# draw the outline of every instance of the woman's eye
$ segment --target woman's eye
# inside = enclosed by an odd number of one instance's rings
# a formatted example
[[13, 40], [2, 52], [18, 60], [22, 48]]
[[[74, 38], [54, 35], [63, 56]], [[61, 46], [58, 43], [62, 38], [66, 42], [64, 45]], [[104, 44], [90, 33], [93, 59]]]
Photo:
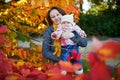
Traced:
[[50, 17], [52, 18], [56, 17], [54, 16]]
[[59, 16], [59, 14], [56, 15]]

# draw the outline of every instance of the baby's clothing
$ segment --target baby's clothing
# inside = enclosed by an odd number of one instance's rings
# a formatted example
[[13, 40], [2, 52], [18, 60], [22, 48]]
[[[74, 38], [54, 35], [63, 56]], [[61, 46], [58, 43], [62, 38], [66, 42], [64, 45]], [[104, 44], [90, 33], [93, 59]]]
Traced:
[[[62, 46], [62, 49], [61, 60], [66, 61], [68, 61], [68, 54], [71, 58], [72, 56], [72, 50], [74, 50], [79, 54], [80, 54], [79, 51], [79, 46], [77, 45], [69, 45], [65, 46]], [[82, 60], [72, 60], [72, 63], [78, 63], [82, 64]]]
[[[70, 39], [71, 38], [66, 39], [62, 38], [63, 36], [61, 35], [64, 35], [64, 37], [67, 37], [72, 34], [69, 33], [73, 33], [71, 32], [76, 31], [76, 33], [80, 36], [85, 32], [77, 25], [71, 26], [69, 27], [65, 30], [63, 29], [61, 25], [59, 25], [56, 31], [52, 33], [51, 35], [52, 39], [56, 39], [58, 40], [59, 38], [61, 41], [62, 51], [61, 49], [62, 53], [60, 57], [61, 59], [61, 60], [65, 61], [69, 61], [69, 57], [70, 58], [70, 62], [74, 64], [75, 63], [81, 64], [82, 66], [82, 62], [81, 55], [80, 57], [79, 55], [80, 59], [72, 59], [73, 56], [71, 55], [73, 54], [72, 51], [73, 50], [74, 50], [78, 53], [76, 53], [77, 55], [80, 54], [79, 51], [79, 46]], [[83, 73], [83, 69], [81, 67], [80, 70], [75, 71], [75, 74], [82, 74]], [[56, 36], [55, 38], [52, 37], [52, 34], [54, 34], [55, 32]]]
[[[61, 38], [62, 33], [67, 32], [67, 30], [65, 31], [63, 30], [61, 25], [59, 25], [56, 31], [51, 34], [55, 34], [54, 33], [56, 34], [56, 38], [52, 37], [52, 35], [50, 36], [54, 39], [58, 39], [56, 40], [60, 39], [61, 40], [61, 44], [62, 46], [71, 45], [75, 45], [75, 43], [70, 39], [65, 39]], [[81, 34], [85, 32], [77, 25], [73, 25], [75, 26], [70, 26], [68, 31], [70, 32], [75, 31], [80, 35], [83, 35]], [[68, 34], [67, 34], [66, 37], [70, 35]]]

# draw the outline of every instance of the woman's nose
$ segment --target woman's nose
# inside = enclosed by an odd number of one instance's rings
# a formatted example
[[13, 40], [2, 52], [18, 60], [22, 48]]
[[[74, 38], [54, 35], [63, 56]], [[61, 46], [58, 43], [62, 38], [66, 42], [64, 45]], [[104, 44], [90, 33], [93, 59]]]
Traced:
[[55, 19], [58, 19], [58, 16], [55, 16]]

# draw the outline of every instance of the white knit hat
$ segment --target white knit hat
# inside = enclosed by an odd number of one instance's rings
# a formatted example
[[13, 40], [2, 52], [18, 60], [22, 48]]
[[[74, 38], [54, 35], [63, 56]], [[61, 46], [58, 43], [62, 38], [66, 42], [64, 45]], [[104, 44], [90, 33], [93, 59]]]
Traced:
[[67, 21], [71, 23], [72, 23], [72, 25], [76, 24], [74, 22], [73, 14], [70, 14], [62, 16], [61, 21], [61, 23], [65, 21]]

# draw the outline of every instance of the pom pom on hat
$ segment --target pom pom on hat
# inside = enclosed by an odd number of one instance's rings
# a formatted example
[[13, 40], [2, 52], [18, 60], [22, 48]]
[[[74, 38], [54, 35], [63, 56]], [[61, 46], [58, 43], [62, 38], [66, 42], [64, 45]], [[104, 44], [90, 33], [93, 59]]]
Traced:
[[65, 21], [72, 23], [72, 25], [76, 24], [74, 23], [74, 19], [73, 15], [75, 14], [70, 14], [62, 16], [61, 21], [61, 23]]

